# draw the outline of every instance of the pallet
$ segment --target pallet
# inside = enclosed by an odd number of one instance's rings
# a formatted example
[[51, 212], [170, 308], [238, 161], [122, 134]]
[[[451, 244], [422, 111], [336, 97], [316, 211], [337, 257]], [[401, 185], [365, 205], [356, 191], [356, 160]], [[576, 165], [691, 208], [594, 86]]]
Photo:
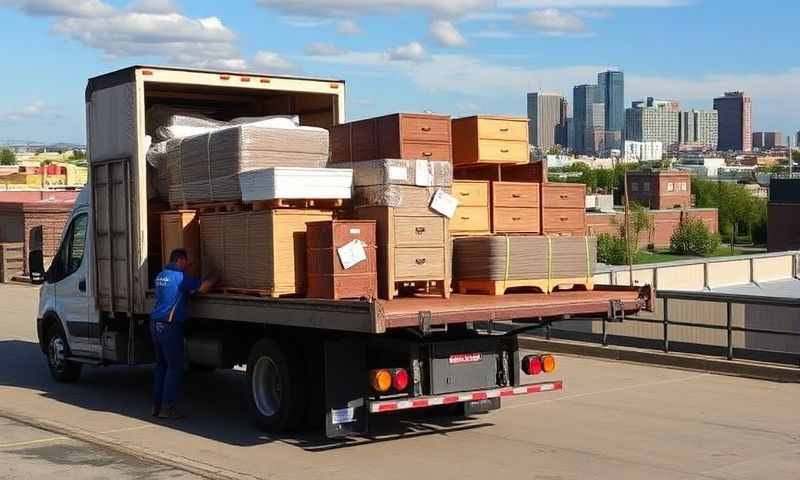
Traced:
[[584, 277], [579, 278], [515, 280], [460, 280], [456, 282], [456, 291], [460, 294], [485, 294], [494, 296], [503, 295], [510, 289], [536, 289], [540, 292], [546, 294], [559, 290], [563, 290], [563, 287], [570, 286], [572, 290], [593, 290], [593, 281]]
[[199, 213], [213, 213], [236, 212], [247, 210], [246, 208], [241, 202], [219, 202], [217, 203], [210, 203], [188, 204], [184, 205], [183, 209], [191, 210], [195, 210]]
[[219, 287], [210, 289], [210, 293], [220, 293], [234, 295], [242, 295], [259, 297], [264, 298], [268, 297], [272, 298], [291, 297], [295, 297], [300, 296], [293, 292], [285, 292], [275, 291], [271, 289], [245, 288]]
[[445, 280], [433, 280], [431, 281], [396, 281], [394, 287], [394, 291], [391, 299], [396, 297], [411, 296], [415, 294], [434, 295], [440, 296], [443, 298], [450, 298], [450, 293]]
[[254, 211], [287, 208], [314, 209], [331, 210], [344, 207], [345, 199], [273, 199], [271, 200], [262, 200], [256, 201], [251, 204]]

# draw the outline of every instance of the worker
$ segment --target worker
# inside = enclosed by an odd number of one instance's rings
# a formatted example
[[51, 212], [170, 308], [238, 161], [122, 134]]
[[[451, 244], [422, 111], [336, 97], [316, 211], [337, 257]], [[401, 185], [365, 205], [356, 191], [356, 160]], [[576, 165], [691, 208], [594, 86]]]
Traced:
[[156, 355], [156, 366], [154, 375], [152, 416], [169, 419], [178, 419], [183, 417], [176, 409], [176, 403], [179, 383], [184, 369], [184, 324], [188, 297], [196, 292], [205, 293], [217, 282], [212, 278], [204, 281], [186, 274], [189, 263], [187, 252], [183, 249], [176, 249], [171, 252], [169, 264], [155, 278], [155, 292], [156, 302], [150, 316], [150, 328]]

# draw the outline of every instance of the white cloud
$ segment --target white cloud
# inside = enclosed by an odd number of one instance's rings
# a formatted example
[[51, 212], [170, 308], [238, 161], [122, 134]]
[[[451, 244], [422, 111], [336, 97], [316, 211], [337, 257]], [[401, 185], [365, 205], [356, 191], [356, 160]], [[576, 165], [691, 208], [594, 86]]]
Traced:
[[427, 53], [422, 45], [418, 42], [414, 41], [406, 45], [401, 46], [389, 52], [387, 55], [388, 60], [393, 61], [404, 61], [419, 62], [427, 58]]
[[563, 12], [557, 9], [545, 9], [541, 10], [531, 11], [520, 20], [521, 24], [532, 27], [537, 31], [549, 35], [557, 35], [585, 33], [588, 28], [581, 18], [575, 15]]
[[627, 7], [652, 8], [660, 8], [682, 6], [687, 4], [689, 0], [499, 0], [499, 7], [534, 8], [578, 8], [582, 7], [589, 8], [623, 8]]
[[338, 22], [337, 23], [337, 32], [344, 35], [354, 35], [362, 32], [357, 23], [352, 20], [343, 20]]
[[47, 114], [49, 110], [43, 101], [38, 99], [34, 99], [30, 103], [19, 109], [5, 112], [0, 112], [0, 122], [24, 121], [28, 119], [41, 118]]
[[478, 38], [497, 39], [507, 39], [512, 38], [516, 35], [508, 31], [499, 30], [489, 28], [491, 29], [482, 30], [469, 35], [472, 37]]
[[430, 29], [430, 33], [440, 46], [449, 47], [467, 47], [467, 42], [463, 35], [459, 32], [451, 22], [443, 20], [436, 20], [431, 23]]
[[334, 45], [329, 43], [321, 42], [313, 42], [305, 46], [304, 51], [307, 55], [314, 56], [336, 56], [344, 54], [345, 52]]
[[140, 13], [166, 14], [179, 12], [172, 0], [135, 0], [125, 9], [127, 10]]
[[274, 52], [264, 51], [260, 51], [256, 53], [252, 63], [254, 67], [260, 71], [265, 71], [265, 73], [289, 73], [298, 69], [297, 65], [293, 62]]
[[436, 16], [449, 18], [460, 17], [469, 13], [490, 9], [496, 6], [496, 0], [257, 0], [259, 5], [269, 8], [273, 8], [283, 13], [293, 15], [346, 17], [388, 13], [404, 10], [421, 10], [432, 14]]
[[99, 0], [0, 0], [0, 6], [6, 6], [15, 7], [27, 15], [36, 16], [64, 16], [88, 18], [95, 17], [99, 17], [111, 14], [116, 10], [113, 7]]

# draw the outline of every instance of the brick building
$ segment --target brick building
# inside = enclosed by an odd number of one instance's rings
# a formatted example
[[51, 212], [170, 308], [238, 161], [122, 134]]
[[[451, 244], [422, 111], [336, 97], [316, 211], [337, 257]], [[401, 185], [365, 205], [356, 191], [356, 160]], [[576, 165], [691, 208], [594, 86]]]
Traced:
[[32, 231], [37, 227], [42, 226], [43, 254], [46, 266], [48, 266], [57, 252], [63, 230], [74, 203], [74, 199], [53, 201], [17, 202], [0, 201], [0, 243], [24, 243], [24, 274], [29, 275], [28, 260], [28, 253], [30, 249]]
[[[651, 210], [647, 212], [653, 217], [654, 229], [649, 232], [642, 232], [639, 241], [641, 248], [652, 244], [656, 248], [669, 247], [671, 237], [681, 220], [688, 216], [701, 219], [709, 228], [711, 232], [718, 233], [718, 209], [692, 209], [678, 210], [674, 209], [666, 210]], [[617, 235], [619, 230], [619, 226], [624, 224], [624, 212], [605, 212], [601, 213], [586, 213], [587, 234], [592, 235], [608, 234]]]
[[627, 173], [628, 195], [631, 202], [635, 202], [654, 210], [681, 208], [691, 208], [692, 204], [691, 197], [691, 176], [690, 172], [676, 171], [651, 170], [653, 171], [640, 171]]

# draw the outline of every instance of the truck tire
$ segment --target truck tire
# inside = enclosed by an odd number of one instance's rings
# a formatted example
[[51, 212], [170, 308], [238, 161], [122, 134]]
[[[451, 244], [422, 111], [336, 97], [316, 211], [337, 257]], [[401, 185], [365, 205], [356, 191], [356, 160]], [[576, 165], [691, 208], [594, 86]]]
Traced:
[[293, 430], [298, 427], [305, 413], [306, 401], [305, 389], [302, 380], [303, 366], [302, 361], [292, 354], [286, 354], [272, 339], [262, 339], [254, 345], [249, 356], [247, 367], [247, 398], [250, 409], [258, 425], [267, 432], [274, 433]]
[[78, 380], [80, 376], [82, 365], [74, 362], [68, 361], [65, 357], [69, 356], [70, 352], [66, 336], [58, 323], [55, 323], [48, 329], [46, 339], [46, 351], [45, 351], [49, 369], [53, 378], [58, 382], [74, 382]]

